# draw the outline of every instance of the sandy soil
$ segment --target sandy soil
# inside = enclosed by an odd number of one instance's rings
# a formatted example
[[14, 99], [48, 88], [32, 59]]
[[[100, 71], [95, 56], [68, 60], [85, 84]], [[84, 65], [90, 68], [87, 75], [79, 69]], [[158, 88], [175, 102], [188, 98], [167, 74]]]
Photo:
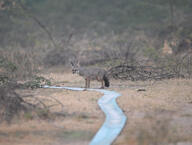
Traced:
[[[114, 90], [122, 94], [117, 100], [118, 103], [124, 112], [128, 119], [125, 128], [114, 143], [114, 145], [148, 145], [152, 144], [171, 145], [192, 145], [192, 80], [169, 80], [154, 82], [135, 82], [111, 80], [111, 86], [108, 90]], [[104, 121], [104, 115], [97, 104], [97, 100], [103, 95], [97, 92], [93, 92], [85, 91], [81, 92], [65, 90], [49, 89], [38, 89], [34, 90], [23, 90], [18, 93], [25, 94], [31, 94], [42, 100], [47, 104], [52, 106], [51, 112], [60, 113], [63, 115], [53, 120], [30, 119], [24, 119], [20, 121], [15, 120], [12, 125], [2, 124], [0, 126], [0, 145], [70, 145], [87, 145]], [[77, 75], [73, 75], [70, 73], [63, 73], [62, 71], [53, 72], [49, 72], [41, 74], [53, 81], [53, 85], [64, 86], [84, 87], [84, 80]], [[100, 83], [98, 82], [91, 82], [91, 88], [100, 88]]]

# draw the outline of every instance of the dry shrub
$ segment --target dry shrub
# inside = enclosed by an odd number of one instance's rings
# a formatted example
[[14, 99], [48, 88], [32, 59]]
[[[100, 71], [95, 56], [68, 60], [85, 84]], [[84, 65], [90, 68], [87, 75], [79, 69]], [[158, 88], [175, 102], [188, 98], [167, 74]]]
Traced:
[[79, 53], [79, 61], [80, 61], [82, 65], [93, 65], [97, 64], [102, 63], [111, 59], [112, 57], [113, 56], [109, 53], [113, 53], [111, 51], [107, 51], [104, 49], [100, 50], [87, 50], [83, 51], [80, 55]]
[[192, 54], [190, 53], [185, 53], [183, 54], [175, 55], [171, 55], [165, 56], [158, 61], [156, 65], [162, 67], [166, 68], [165, 69], [170, 71], [174, 73], [176, 78], [190, 78], [188, 79], [192, 78]]
[[0, 96], [0, 121], [4, 121], [4, 120], [8, 122], [10, 122], [13, 118], [14, 116], [18, 115], [18, 113], [22, 111], [26, 111], [27, 109], [25, 105], [23, 104], [24, 102], [22, 98], [15, 92], [15, 84], [11, 83], [5, 85], [4, 86], [0, 86], [0, 93], [1, 91]]
[[[48, 80], [46, 80], [42, 77], [36, 77], [36, 79], [32, 82], [28, 82], [24, 84], [18, 84], [18, 83], [14, 81], [9, 79], [1, 85], [0, 86], [0, 122], [5, 121], [9, 123], [11, 122], [14, 117], [19, 117], [30, 118], [34, 118], [35, 116], [42, 119], [47, 119], [50, 117], [49, 112], [49, 107], [43, 103], [43, 101], [36, 98], [32, 95], [18, 95], [20, 94], [16, 93], [16, 89], [27, 88], [32, 88], [32, 89], [36, 88], [41, 87], [42, 83], [48, 85], [46, 84]], [[32, 102], [28, 100], [33, 100]], [[35, 101], [36, 103], [33, 102]]]
[[[37, 107], [40, 111], [42, 107], [38, 105], [30, 103], [25, 101], [24, 96], [19, 95], [15, 90], [17, 89], [24, 88], [38, 88], [44, 85], [50, 85], [50, 81], [42, 77], [36, 76], [34, 78], [34, 73], [36, 70], [36, 66], [33, 53], [28, 53], [25, 51], [19, 50], [21, 51], [3, 51], [0, 56], [0, 121], [4, 121], [11, 122], [12, 119], [16, 116], [18, 117], [21, 112], [30, 114], [30, 112], [35, 111], [37, 115], [38, 114], [36, 110], [37, 109]], [[28, 77], [28, 79], [32, 78], [32, 80], [27, 82], [23, 84], [18, 84], [16, 80], [20, 80], [24, 78], [24, 77]], [[42, 116], [46, 117], [44, 112]], [[34, 96], [29, 96], [32, 97]]]
[[43, 61], [46, 66], [50, 66], [61, 65], [65, 65], [69, 62], [70, 58], [75, 57], [76, 52], [71, 49], [55, 49], [50, 51], [49, 51], [45, 57]]
[[37, 71], [39, 66], [38, 61], [38, 59], [37, 59], [32, 51], [22, 50], [24, 49], [20, 49], [16, 50], [6, 50], [1, 51], [0, 56], [1, 57], [6, 59], [8, 61], [13, 63], [17, 69], [13, 72], [13, 71], [10, 72], [9, 70], [9, 75], [10, 77], [19, 79], [28, 77], [33, 75], [33, 73]]

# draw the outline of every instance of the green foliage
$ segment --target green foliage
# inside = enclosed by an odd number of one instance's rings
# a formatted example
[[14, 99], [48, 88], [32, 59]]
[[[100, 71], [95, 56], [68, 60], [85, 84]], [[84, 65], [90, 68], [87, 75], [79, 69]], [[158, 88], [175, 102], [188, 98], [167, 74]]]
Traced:
[[9, 61], [2, 57], [0, 57], [0, 68], [3, 68], [7, 70], [5, 71], [12, 72], [13, 72], [17, 70], [17, 68], [15, 64]]
[[6, 85], [9, 80], [9, 78], [8, 77], [4, 75], [0, 75], [0, 86], [4, 85], [5, 83]]
[[33, 89], [38, 88], [40, 88], [44, 86], [45, 85], [51, 85], [51, 81], [41, 76], [35, 76], [32, 80], [25, 83], [24, 86], [24, 87]]

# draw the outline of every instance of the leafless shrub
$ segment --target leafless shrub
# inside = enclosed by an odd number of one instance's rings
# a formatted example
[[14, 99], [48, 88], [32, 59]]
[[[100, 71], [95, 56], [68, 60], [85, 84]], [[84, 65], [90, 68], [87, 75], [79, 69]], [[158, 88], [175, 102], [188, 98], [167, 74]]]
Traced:
[[24, 111], [24, 112], [28, 110], [27, 109], [26, 105], [23, 100], [15, 91], [15, 86], [14, 86], [11, 84], [7, 84], [4, 86], [0, 86], [0, 111], [1, 109], [0, 114], [0, 121], [4, 121], [4, 120], [8, 122], [10, 122], [13, 118], [14, 116], [18, 115], [19, 112]]
[[71, 49], [55, 49], [50, 51], [49, 51], [45, 57], [44, 60], [43, 59], [45, 65], [50, 66], [62, 65], [66, 65], [69, 61], [69, 59], [75, 56], [75, 51], [74, 51]]
[[32, 95], [21, 95], [17, 93], [16, 94], [16, 89], [21, 89], [32, 88], [30, 89], [38, 88], [45, 84], [48, 85], [50, 82], [42, 77], [36, 77], [34, 81], [31, 81], [23, 84], [19, 84], [16, 82], [8, 78], [5, 82], [0, 85], [0, 110], [0, 122], [5, 121], [9, 123], [11, 122], [11, 120], [15, 117], [19, 117], [22, 113], [21, 117], [28, 118], [26, 119], [37, 117], [43, 119], [47, 119], [49, 118], [51, 113], [50, 112], [49, 110], [51, 106], [46, 105], [43, 100], [37, 98]]
[[183, 56], [177, 56], [174, 60], [174, 66], [173, 64], [172, 68], [176, 74], [177, 77], [188, 78], [192, 78], [192, 55], [190, 54], [186, 54]]
[[[9, 70], [5, 72], [9, 74], [9, 77], [15, 78], [19, 79], [24, 78], [31, 76], [37, 71], [39, 66], [38, 61], [38, 60], [32, 51], [30, 51], [19, 49], [21, 50], [10, 50], [8, 51], [2, 50], [0, 54], [0, 57], [6, 60], [6, 64], [8, 62], [12, 62], [7, 64], [6, 68], [10, 68], [13, 70]], [[14, 68], [14, 73], [13, 71]]]
[[93, 65], [103, 63], [107, 61], [109, 61], [116, 58], [115, 57], [115, 56], [112, 55], [113, 51], [104, 49], [100, 50], [88, 50], [84, 51], [80, 54], [79, 55], [79, 59], [82, 65]]
[[[43, 85], [50, 85], [50, 81], [42, 77], [36, 76], [37, 77], [32, 77], [32, 80], [27, 82], [23, 84], [18, 84], [16, 80], [20, 77], [27, 73], [30, 70], [24, 67], [23, 69], [24, 73], [18, 76], [18, 72], [22, 71], [22, 64], [24, 62], [17, 63], [20, 59], [14, 56], [18, 56], [14, 54], [11, 58], [5, 55], [5, 57], [0, 57], [0, 122], [2, 121], [6, 121], [10, 123], [12, 119], [16, 116], [18, 117], [22, 112], [25, 114], [27, 113], [29, 115], [23, 115], [29, 117], [30, 117], [30, 112], [34, 112], [38, 115], [37, 116], [45, 118], [46, 116], [46, 112], [42, 113], [41, 109], [42, 111], [45, 108], [38, 104], [34, 104], [25, 100], [26, 96], [22, 96], [17, 93], [16, 94], [16, 89], [37, 88], [41, 87]], [[15, 64], [8, 60], [8, 59], [12, 60], [10, 59], [13, 58], [13, 60], [16, 60], [16, 64]], [[21, 54], [21, 56], [21, 60], [26, 61], [23, 57]], [[32, 97], [33, 99], [33, 96], [29, 96]], [[20, 69], [21, 69], [21, 70], [17, 70]]]

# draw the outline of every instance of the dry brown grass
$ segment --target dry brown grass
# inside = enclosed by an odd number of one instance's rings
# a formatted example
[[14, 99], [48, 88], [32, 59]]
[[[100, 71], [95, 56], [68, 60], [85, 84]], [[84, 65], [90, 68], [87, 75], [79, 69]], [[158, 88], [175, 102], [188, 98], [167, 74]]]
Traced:
[[[129, 87], [126, 89], [115, 89], [123, 95], [117, 99], [119, 105], [124, 111], [128, 119], [127, 123], [122, 133], [115, 143], [115, 145], [160, 145], [158, 144], [164, 145], [181, 142], [190, 142], [192, 145], [192, 121], [192, 94], [192, 80], [182, 80], [169, 80], [158, 82], [152, 85], [143, 85], [146, 83], [140, 82], [137, 83], [138, 87]], [[141, 92], [137, 91], [140, 88], [144, 88], [146, 91]], [[127, 82], [124, 83], [127, 84]]]
[[[5, 124], [1, 124], [0, 131], [0, 144], [7, 145], [37, 144], [41, 145], [54, 144], [58, 145], [65, 144], [73, 145], [74, 144], [80, 145], [81, 144], [88, 144], [89, 141], [100, 127], [104, 120], [104, 116], [100, 109], [98, 108], [97, 104], [97, 100], [101, 94], [94, 92], [79, 92], [66, 90], [46, 89], [38, 89], [34, 90], [21, 90], [17, 92], [25, 95], [32, 94], [39, 99], [43, 100], [46, 105], [52, 105], [54, 106], [50, 109], [52, 113], [59, 113], [63, 115], [54, 117], [54, 120], [42, 120], [36, 119], [30, 120], [29, 116], [24, 116], [22, 121], [15, 120], [12, 125]], [[31, 142], [27, 143], [30, 139]]]

